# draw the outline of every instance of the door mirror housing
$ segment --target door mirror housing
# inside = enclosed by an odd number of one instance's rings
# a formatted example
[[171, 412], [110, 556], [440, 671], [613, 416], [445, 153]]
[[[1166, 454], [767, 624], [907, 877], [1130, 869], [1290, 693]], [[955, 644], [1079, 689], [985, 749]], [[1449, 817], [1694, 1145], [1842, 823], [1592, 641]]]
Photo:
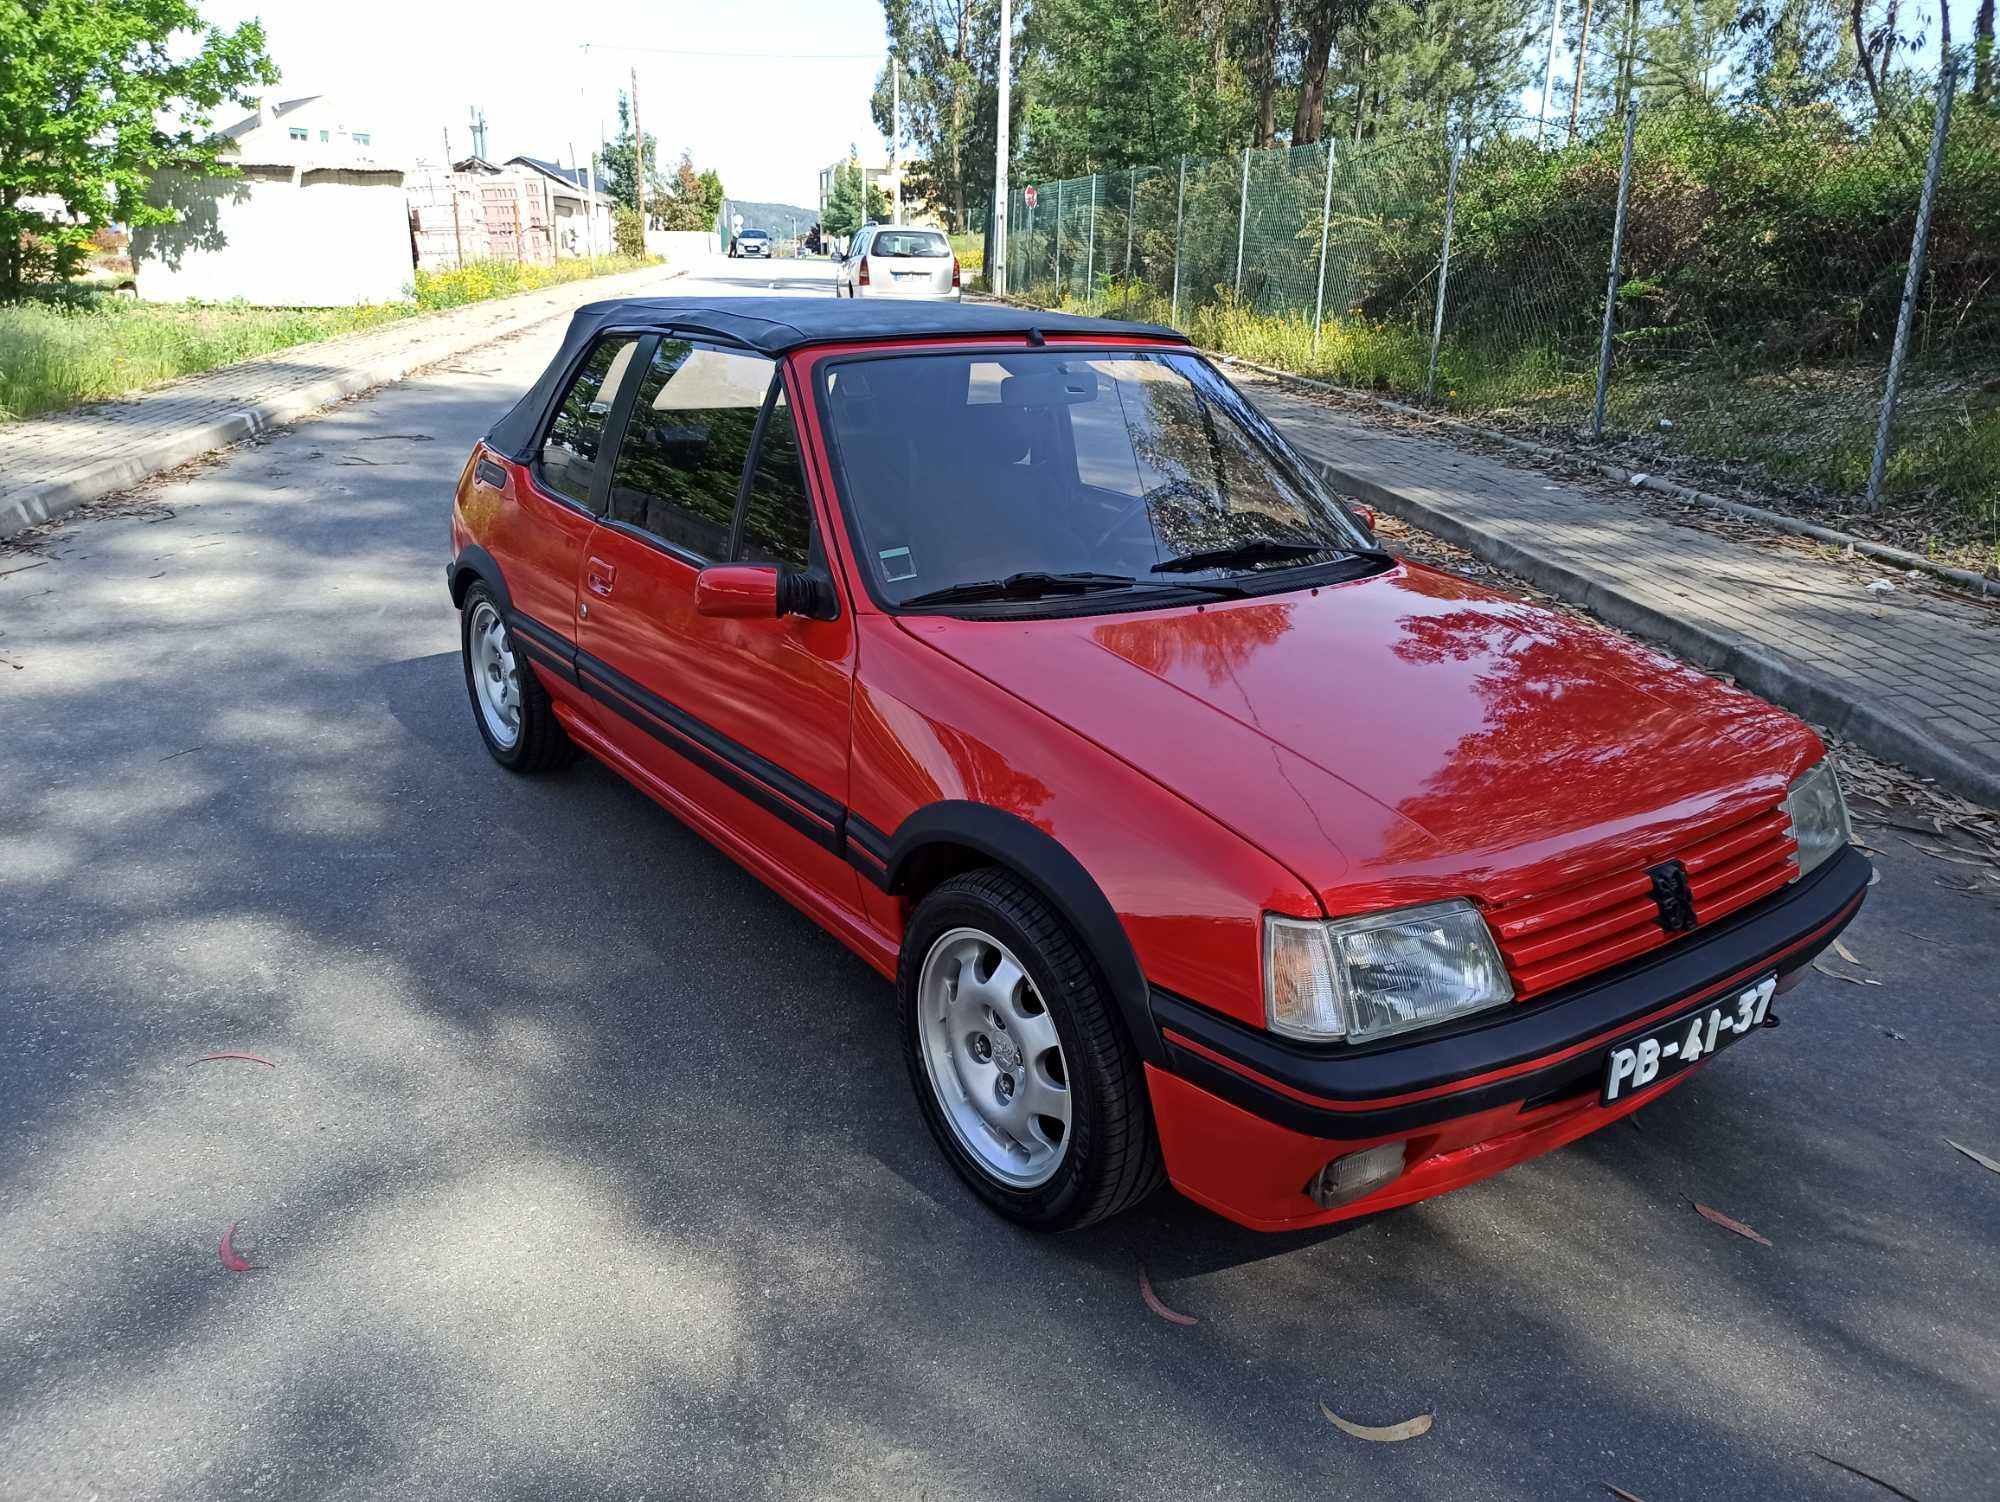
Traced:
[[695, 585], [695, 608], [699, 615], [723, 618], [774, 619], [779, 615], [779, 574], [775, 566], [731, 565], [706, 566], [697, 573]]
[[727, 564], [706, 566], [696, 575], [695, 606], [698, 615], [722, 618], [771, 619], [786, 615], [798, 615], [819, 621], [838, 618], [838, 601], [830, 578], [821, 570], [783, 571], [772, 565]]

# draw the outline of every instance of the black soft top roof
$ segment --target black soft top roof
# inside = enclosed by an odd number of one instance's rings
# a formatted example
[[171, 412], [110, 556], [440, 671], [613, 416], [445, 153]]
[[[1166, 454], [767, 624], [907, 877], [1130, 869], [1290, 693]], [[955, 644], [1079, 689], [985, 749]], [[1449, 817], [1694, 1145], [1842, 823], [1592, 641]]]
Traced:
[[531, 459], [544, 416], [562, 391], [585, 348], [603, 331], [673, 329], [737, 344], [774, 357], [812, 344], [943, 336], [1024, 336], [1033, 331], [1064, 335], [1150, 337], [1186, 345], [1186, 336], [1170, 328], [987, 304], [791, 297], [706, 299], [687, 297], [608, 300], [586, 305], [575, 312], [559, 353], [521, 400], [491, 428], [485, 440], [491, 448], [521, 463]]

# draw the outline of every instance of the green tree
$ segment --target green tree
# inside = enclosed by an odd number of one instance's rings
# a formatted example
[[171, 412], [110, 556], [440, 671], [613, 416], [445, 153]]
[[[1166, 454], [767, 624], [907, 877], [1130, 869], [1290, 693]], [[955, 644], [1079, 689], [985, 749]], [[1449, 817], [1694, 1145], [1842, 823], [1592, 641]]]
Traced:
[[[969, 179], [989, 178], [993, 167], [990, 140], [983, 159], [974, 152], [983, 108], [989, 120], [995, 106], [992, 67], [981, 69], [981, 55], [996, 55], [998, 8], [994, 0], [884, 0], [885, 25], [892, 57], [901, 58], [905, 198], [928, 202], [941, 211], [953, 231], [966, 228], [970, 202], [986, 198]], [[886, 138], [893, 135], [893, 96], [890, 66], [884, 66], [871, 102], [874, 119]]]
[[645, 225], [636, 209], [624, 204], [614, 206], [612, 217], [612, 240], [617, 255], [634, 258], [643, 258], [645, 254]]
[[821, 216], [822, 228], [836, 236], [849, 235], [866, 223], [887, 221], [891, 209], [886, 196], [877, 185], [867, 184], [864, 192], [864, 172], [855, 149], [851, 146], [849, 159], [835, 169], [826, 206]]
[[[617, 102], [619, 127], [616, 139], [602, 144], [599, 155], [603, 179], [602, 187], [615, 203], [636, 209], [638, 205], [637, 144], [634, 137], [628, 96], [621, 90]], [[644, 138], [648, 208], [651, 213], [653, 203], [665, 196], [667, 189], [656, 138], [648, 132]]]
[[[253, 20], [227, 32], [205, 22], [187, 0], [0, 0], [0, 299], [19, 298], [28, 280], [66, 278], [87, 252], [91, 234], [111, 222], [140, 226], [171, 222], [175, 210], [146, 200], [154, 174], [170, 169], [213, 176], [234, 175], [222, 154], [227, 143], [210, 133], [212, 111], [229, 100], [248, 108], [259, 88], [277, 83], [278, 71], [265, 54], [263, 29]], [[59, 214], [48, 211], [51, 198], [62, 204]]]
[[709, 231], [715, 229], [725, 195], [719, 175], [713, 169], [697, 173], [690, 152], [684, 151], [664, 191], [660, 194], [652, 211], [666, 230]]

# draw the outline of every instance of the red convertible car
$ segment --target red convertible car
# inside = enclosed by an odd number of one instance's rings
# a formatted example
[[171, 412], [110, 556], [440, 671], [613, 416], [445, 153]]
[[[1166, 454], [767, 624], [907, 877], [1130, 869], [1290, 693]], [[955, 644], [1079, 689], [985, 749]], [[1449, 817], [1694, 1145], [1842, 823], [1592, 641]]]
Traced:
[[728, 852], [896, 983], [909, 1073], [929, 1129], [971, 1189], [1004, 1214], [1036, 1228], [1076, 1227], [1130, 1206], [1162, 1181], [1245, 1226], [1290, 1229], [1375, 1212], [1461, 1186], [1616, 1121], [1774, 1018], [1771, 1002], [1856, 913], [1870, 878], [1821, 743], [1804, 724], [1694, 670], [1574, 621], [1392, 555], [1239, 393], [1174, 331], [994, 307], [666, 298], [581, 309], [554, 364], [472, 453], [457, 487], [448, 573], [476, 727], [503, 767], [535, 773], [584, 748]]

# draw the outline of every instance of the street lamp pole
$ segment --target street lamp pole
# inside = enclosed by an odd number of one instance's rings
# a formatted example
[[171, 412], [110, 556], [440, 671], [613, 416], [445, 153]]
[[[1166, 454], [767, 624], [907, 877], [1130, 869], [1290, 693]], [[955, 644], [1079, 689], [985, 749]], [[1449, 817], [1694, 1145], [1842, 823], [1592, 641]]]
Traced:
[[1010, 0], [999, 0], [999, 54], [997, 100], [996, 156], [992, 207], [993, 225], [993, 264], [987, 268], [988, 286], [994, 293], [1005, 296], [1007, 289], [1007, 248], [1006, 244], [1008, 188], [1011, 47]]
[[902, 221], [900, 166], [900, 59], [895, 57], [892, 61], [892, 136], [890, 161], [892, 181], [892, 223], [900, 227]]

